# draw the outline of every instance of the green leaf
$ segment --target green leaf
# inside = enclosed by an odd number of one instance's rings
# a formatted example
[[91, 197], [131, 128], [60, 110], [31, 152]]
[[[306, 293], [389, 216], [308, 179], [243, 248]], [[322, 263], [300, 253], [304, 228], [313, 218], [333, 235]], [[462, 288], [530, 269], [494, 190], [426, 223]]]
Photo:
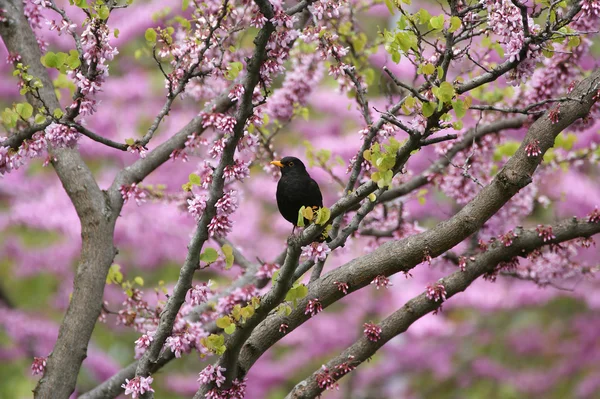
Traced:
[[432, 17], [429, 22], [431, 28], [437, 30], [442, 30], [444, 25], [444, 15], [442, 14], [436, 17]]
[[298, 217], [297, 224], [298, 227], [304, 227], [305, 225], [303, 213], [305, 206], [301, 207], [298, 213]]
[[144, 281], [142, 277], [138, 276], [134, 278], [134, 283], [135, 283], [140, 286], [143, 286], [144, 285]]
[[426, 10], [424, 9], [420, 9], [418, 13], [416, 15], [418, 16], [420, 24], [425, 24], [429, 22], [431, 18], [431, 17], [430, 13]]
[[53, 113], [54, 118], [59, 119], [64, 115], [63, 111], [60, 109], [58, 108], [54, 110]]
[[123, 275], [120, 270], [120, 265], [116, 264], [113, 264], [109, 269], [106, 280], [106, 284], [121, 284], [123, 279]]
[[200, 176], [194, 173], [191, 173], [188, 178], [189, 178], [189, 182], [194, 185], [201, 185], [201, 180]]
[[243, 64], [240, 62], [230, 62], [228, 66], [226, 71], [225, 76], [228, 80], [234, 80], [239, 74], [243, 69]]
[[436, 107], [436, 103], [428, 102], [422, 104], [422, 112], [424, 117], [428, 117], [432, 116], [434, 112]]
[[87, 9], [88, 7], [87, 1], [85, 0], [74, 0], [74, 4], [78, 7], [83, 9]]
[[421, 70], [423, 74], [428, 75], [430, 75], [434, 73], [435, 71], [435, 67], [434, 65], [430, 63], [426, 63], [422, 68]]
[[395, 13], [395, 7], [390, 0], [384, 0], [387, 7], [391, 15], [394, 15]]
[[120, 30], [116, 28], [115, 28], [113, 32], [115, 38], [118, 38], [120, 33]]
[[317, 216], [315, 222], [316, 224], [321, 225], [325, 224], [330, 218], [331, 214], [330, 210], [326, 207], [321, 207], [317, 212]]
[[200, 255], [200, 261], [204, 262], [209, 264], [215, 262], [218, 258], [218, 253], [215, 249], [211, 248], [206, 248], [204, 252]]
[[233, 249], [230, 245], [226, 244], [221, 249], [223, 253], [225, 256], [226, 263], [226, 267], [224, 268], [228, 269], [232, 267], [234, 260]]
[[126, 140], [125, 138], [125, 143], [130, 146], [133, 146], [135, 144], [135, 140], [132, 138], [127, 138]]
[[224, 332], [229, 335], [233, 334], [236, 329], [236, 325], [234, 324], [230, 324], [230, 325], [225, 328], [224, 327]]
[[51, 68], [55, 68], [59, 66], [56, 54], [53, 52], [49, 52], [47, 53], [41, 57], [41, 63], [45, 66]]
[[157, 34], [155, 30], [152, 28], [148, 28], [145, 32], [145, 38], [148, 42], [155, 43], [157, 38]]
[[452, 101], [452, 106], [455, 112], [457, 118], [461, 119], [465, 116], [466, 112], [466, 109], [465, 104], [462, 100], [458, 100], [456, 101]]
[[375, 202], [376, 198], [376, 195], [374, 193], [370, 193], [368, 197], [371, 202]]
[[432, 87], [432, 91], [437, 98], [443, 103], [450, 102], [454, 96], [455, 92], [454, 88], [451, 83], [447, 82], [442, 82], [439, 87]]
[[183, 0], [182, 3], [182, 11], [188, 10], [187, 9], [189, 6], [189, 0]]
[[41, 124], [45, 122], [46, 120], [46, 116], [42, 114], [36, 114], [34, 122], [37, 124]]
[[28, 103], [17, 103], [15, 107], [17, 112], [23, 119], [27, 119], [31, 117], [33, 113], [33, 107]]
[[74, 70], [80, 66], [81, 64], [79, 57], [79, 55], [76, 50], [71, 50], [69, 55], [66, 59], [66, 63], [71, 70]]
[[461, 21], [459, 17], [455, 16], [452, 16], [450, 21], [450, 25], [449, 32], [452, 33], [459, 29], [461, 25]]
[[109, 8], [105, 5], [102, 5], [98, 10], [98, 16], [103, 20], [105, 20], [109, 18], [110, 12]]
[[228, 327], [232, 324], [232, 321], [230, 316], [225, 316], [218, 318], [216, 321], [216, 326], [220, 328], [224, 329]]
[[418, 43], [417, 38], [412, 31], [401, 31], [396, 33], [395, 41], [400, 47], [404, 53], [407, 53], [409, 49], [418, 50], [417, 43]]

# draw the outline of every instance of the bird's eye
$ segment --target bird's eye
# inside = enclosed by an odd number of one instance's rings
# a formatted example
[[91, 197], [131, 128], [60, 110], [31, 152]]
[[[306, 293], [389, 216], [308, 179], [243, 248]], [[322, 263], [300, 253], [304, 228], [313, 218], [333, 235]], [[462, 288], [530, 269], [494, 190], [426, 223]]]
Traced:
[[288, 165], [290, 166], [290, 167], [294, 165], [294, 164], [291, 160]]

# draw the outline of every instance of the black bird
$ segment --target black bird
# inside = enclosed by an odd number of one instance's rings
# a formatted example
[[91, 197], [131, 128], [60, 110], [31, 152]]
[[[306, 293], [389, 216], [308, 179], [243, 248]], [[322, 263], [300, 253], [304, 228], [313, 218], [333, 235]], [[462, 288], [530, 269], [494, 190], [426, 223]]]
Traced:
[[[320, 208], [323, 206], [322, 194], [316, 181], [310, 177], [302, 161], [294, 157], [285, 157], [280, 160], [271, 162], [272, 165], [278, 166], [281, 170], [281, 177], [278, 183], [276, 195], [278, 208], [282, 216], [288, 221], [294, 225], [294, 230], [297, 225], [299, 209], [303, 206], [307, 207]], [[309, 225], [309, 220], [305, 219], [305, 225]], [[327, 243], [332, 240], [327, 236]], [[321, 237], [318, 241], [324, 241]]]

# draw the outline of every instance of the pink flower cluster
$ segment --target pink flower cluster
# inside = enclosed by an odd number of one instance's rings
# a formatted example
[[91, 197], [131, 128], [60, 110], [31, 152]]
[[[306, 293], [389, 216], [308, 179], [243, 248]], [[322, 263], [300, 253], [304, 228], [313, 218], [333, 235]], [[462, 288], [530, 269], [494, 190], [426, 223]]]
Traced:
[[546, 227], [543, 225], [538, 225], [536, 228], [539, 237], [542, 237], [544, 243], [556, 238], [553, 233], [552, 231], [552, 227], [550, 226]]
[[205, 385], [210, 384], [214, 382], [217, 387], [221, 387], [221, 385], [225, 382], [226, 378], [222, 373], [227, 369], [220, 366], [209, 365], [199, 373], [199, 377], [197, 381], [201, 384]]
[[34, 360], [31, 366], [32, 375], [43, 375], [47, 362], [47, 358], [45, 357], [34, 357]]
[[268, 279], [272, 277], [275, 271], [279, 270], [280, 266], [274, 263], [265, 263], [260, 266], [255, 275], [259, 280]]
[[125, 378], [125, 383], [121, 385], [121, 388], [125, 389], [125, 395], [131, 395], [134, 399], [139, 397], [147, 392], [154, 392], [150, 385], [153, 381], [152, 376], [146, 377], [137, 376], [131, 380]]
[[135, 341], [135, 359], [139, 359], [150, 345], [152, 343], [155, 332], [156, 331], [149, 331], [145, 334], [144, 334], [139, 338]]
[[259, 296], [259, 290], [253, 285], [248, 285], [243, 287], [234, 289], [231, 294], [227, 296], [220, 298], [217, 303], [216, 310], [218, 314], [223, 314], [223, 315], [231, 313], [232, 310], [235, 305], [239, 304], [243, 306], [249, 302], [250, 302], [253, 297]]
[[301, 247], [302, 251], [301, 256], [306, 257], [315, 261], [324, 261], [331, 250], [326, 243], [320, 243], [314, 242], [306, 246]]
[[128, 200], [133, 199], [135, 200], [137, 205], [139, 206], [146, 201], [147, 194], [145, 189], [138, 186], [137, 183], [133, 183], [128, 186], [124, 185], [120, 187], [120, 192], [125, 204]]
[[[499, 38], [499, 42], [503, 45], [506, 55], [510, 61], [520, 61], [517, 67], [510, 72], [507, 77], [507, 81], [513, 85], [518, 85], [526, 81], [533, 73], [537, 61], [541, 55], [541, 50], [540, 46], [532, 44], [526, 44], [526, 39], [523, 21], [520, 9], [510, 0], [481, 0], [488, 12], [488, 24], [492, 30]], [[539, 31], [539, 26], [536, 25], [531, 17], [527, 16], [527, 21], [530, 34]], [[521, 59], [521, 51], [526, 45], [527, 47], [525, 58]]]
[[198, 285], [193, 286], [188, 292], [186, 298], [186, 302], [193, 306], [199, 305], [207, 301], [209, 296], [211, 293], [210, 285], [211, 287], [212, 282], [210, 279], [208, 282], [204, 282]]
[[306, 304], [305, 314], [310, 314], [311, 317], [314, 316], [323, 310], [322, 305], [317, 297], [308, 301], [307, 306]]
[[369, 284], [375, 284], [377, 289], [378, 291], [379, 289], [380, 288], [388, 288], [393, 285], [387, 277], [383, 275], [379, 275], [375, 277], [375, 279]]
[[233, 381], [230, 388], [225, 390], [219, 390], [218, 388], [214, 388], [208, 392], [205, 396], [206, 399], [244, 399], [246, 392], [246, 383], [247, 379], [240, 380], [236, 378]]
[[[0, 175], [3, 175], [19, 168], [25, 163], [25, 159], [40, 156], [45, 150], [47, 146], [43, 134], [39, 132], [34, 134], [31, 140], [25, 140], [18, 149], [16, 152], [7, 147], [0, 146]], [[6, 139], [0, 136], [0, 143]]]
[[363, 328], [364, 326], [364, 333], [367, 338], [373, 342], [377, 342], [381, 337], [382, 328], [373, 323], [364, 323]]
[[321, 370], [316, 377], [316, 381], [319, 387], [328, 390], [332, 390], [334, 389], [339, 390], [339, 385], [336, 381], [335, 377], [331, 374], [328, 368], [323, 364]]
[[446, 291], [444, 285], [440, 283], [437, 283], [433, 285], [428, 285], [426, 289], [426, 294], [427, 298], [436, 302], [442, 302], [446, 300]]
[[80, 135], [75, 128], [69, 127], [61, 124], [51, 123], [45, 130], [45, 137], [48, 141], [51, 146], [59, 148], [68, 147], [75, 147], [80, 136]]

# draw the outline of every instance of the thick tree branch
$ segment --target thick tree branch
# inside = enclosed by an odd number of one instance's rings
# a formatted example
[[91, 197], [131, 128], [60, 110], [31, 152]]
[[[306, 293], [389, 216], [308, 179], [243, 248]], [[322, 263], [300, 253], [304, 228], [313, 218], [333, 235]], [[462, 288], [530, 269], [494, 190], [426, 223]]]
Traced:
[[[108, 207], [103, 194], [85, 163], [76, 149], [62, 149], [48, 148], [53, 165], [61, 181], [75, 208], [81, 223], [82, 247], [80, 260], [74, 282], [74, 290], [66, 313], [59, 330], [59, 336], [52, 352], [48, 359], [44, 376], [40, 380], [35, 391], [35, 398], [68, 398], [74, 390], [81, 364], [86, 356], [87, 346], [97, 319], [100, 314], [106, 275], [116, 253], [113, 243], [114, 225], [118, 212], [114, 212]], [[16, 0], [2, 2], [8, 22], [0, 23], [0, 34], [9, 52], [19, 54], [24, 65], [29, 67], [28, 72], [40, 80], [43, 86], [39, 91], [40, 99], [51, 109], [60, 108], [52, 82], [45, 68], [40, 62], [40, 53], [36, 38], [23, 14], [23, 2]], [[41, 104], [29, 94], [27, 99], [36, 107]]]
[[[516, 256], [522, 256], [538, 248], [551, 244], [556, 244], [580, 237], [589, 237], [600, 232], [600, 223], [591, 223], [586, 219], [580, 220], [574, 219], [551, 227], [556, 238], [546, 242], [535, 229], [519, 232], [511, 246], [507, 247], [499, 241], [494, 242], [487, 251], [477, 256], [467, 264], [465, 271], [458, 271], [436, 282], [445, 286], [446, 297], [449, 298], [468, 288], [471, 283], [484, 274], [494, 271], [500, 262], [506, 262]], [[345, 363], [353, 368], [367, 360], [388, 341], [405, 331], [417, 320], [440, 307], [442, 303], [430, 299], [425, 292], [407, 302], [404, 306], [382, 321], [378, 326], [382, 329], [380, 339], [375, 342], [371, 341], [363, 335], [352, 345], [345, 350], [338, 356], [326, 363], [326, 367], [331, 371], [340, 370], [339, 366]], [[318, 397], [325, 387], [318, 384], [317, 379], [322, 370], [317, 370], [307, 378], [296, 385], [285, 399], [305, 399]], [[336, 375], [331, 373], [337, 381], [346, 374], [342, 373]]]

